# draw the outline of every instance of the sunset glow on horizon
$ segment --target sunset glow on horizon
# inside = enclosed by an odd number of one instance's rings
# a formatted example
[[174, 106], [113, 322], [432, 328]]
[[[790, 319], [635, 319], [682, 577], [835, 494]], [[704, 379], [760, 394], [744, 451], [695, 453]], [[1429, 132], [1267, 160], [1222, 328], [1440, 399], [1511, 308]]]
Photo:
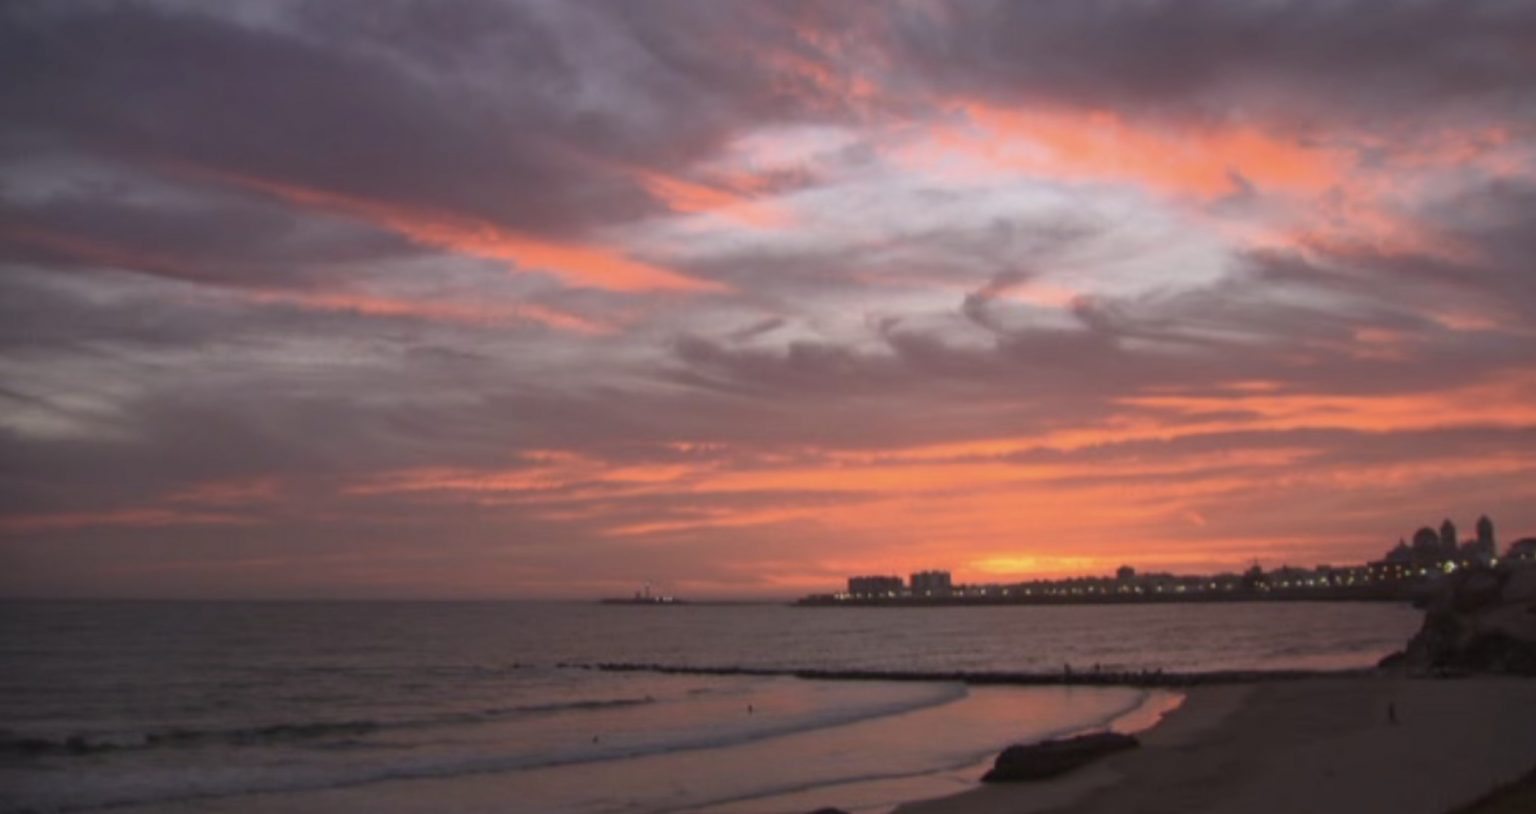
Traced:
[[1502, 544], [1536, 532], [1536, 7], [1521, 3], [1079, 2], [714, 3], [710, 2], [215, 3], [9, 3], [0, 15], [0, 447], [0, 595], [86, 597], [581, 598], [628, 593], [646, 583], [692, 598], [777, 598], [837, 589], [849, 574], [949, 569], [960, 583], [1111, 573], [1118, 565], [1184, 573], [1369, 561], [1421, 526], [1492, 516]]

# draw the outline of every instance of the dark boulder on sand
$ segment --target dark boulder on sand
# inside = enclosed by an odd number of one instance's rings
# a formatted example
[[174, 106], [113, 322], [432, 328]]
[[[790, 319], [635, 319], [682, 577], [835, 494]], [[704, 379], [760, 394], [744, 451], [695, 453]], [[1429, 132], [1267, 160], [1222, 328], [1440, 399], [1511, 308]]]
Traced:
[[1106, 755], [1139, 746], [1139, 741], [1133, 736], [1111, 732], [1102, 732], [1055, 740], [1048, 740], [1037, 744], [1010, 746], [998, 755], [993, 768], [982, 777], [983, 782], [1006, 782], [1040, 780], [1059, 776]]
[[1448, 576], [1438, 592], [1429, 600], [1423, 626], [1410, 642], [1398, 663], [1415, 673], [1489, 672], [1536, 676], [1536, 568], [1472, 568]]

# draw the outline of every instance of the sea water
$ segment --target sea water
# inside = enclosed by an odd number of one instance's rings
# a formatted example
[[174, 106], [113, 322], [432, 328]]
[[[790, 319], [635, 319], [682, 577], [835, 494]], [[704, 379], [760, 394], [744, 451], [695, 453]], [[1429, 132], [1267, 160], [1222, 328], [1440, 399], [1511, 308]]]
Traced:
[[779, 676], [723, 676], [604, 672], [579, 667], [598, 662], [648, 662], [683, 666], [951, 671], [1333, 668], [1367, 666], [1407, 640], [1420, 614], [1400, 605], [1297, 603], [1051, 607], [803, 608], [767, 605], [610, 606], [569, 603], [340, 603], [46, 602], [0, 604], [0, 811], [64, 811], [133, 805], [159, 810], [626, 812], [718, 811], [742, 814], [805, 810], [829, 803], [872, 812], [911, 797], [956, 790], [973, 781], [976, 767], [1004, 745], [1105, 726], [1136, 727], [1177, 702], [1176, 693], [1129, 688], [969, 687], [957, 683], [809, 681]]

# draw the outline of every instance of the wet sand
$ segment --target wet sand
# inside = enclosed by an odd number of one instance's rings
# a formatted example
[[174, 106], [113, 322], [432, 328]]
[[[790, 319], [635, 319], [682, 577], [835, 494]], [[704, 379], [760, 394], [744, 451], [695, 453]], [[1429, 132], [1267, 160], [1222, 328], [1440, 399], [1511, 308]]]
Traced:
[[[1504, 678], [1416, 679], [1377, 676], [1338, 678], [1193, 688], [1185, 704], [1142, 737], [1143, 748], [1113, 756], [1063, 778], [1043, 783], [984, 786], [949, 797], [906, 804], [896, 810], [901, 814], [1024, 814], [1031, 812], [1234, 812], [1243, 813], [1392, 811], [1396, 814], [1445, 814], [1523, 776], [1536, 765], [1536, 681]], [[1398, 722], [1389, 719], [1389, 704]]]

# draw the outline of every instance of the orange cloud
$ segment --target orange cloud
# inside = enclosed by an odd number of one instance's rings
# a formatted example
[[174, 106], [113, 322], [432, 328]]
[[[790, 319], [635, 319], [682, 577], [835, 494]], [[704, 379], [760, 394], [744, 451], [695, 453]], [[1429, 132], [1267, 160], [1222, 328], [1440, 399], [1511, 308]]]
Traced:
[[880, 104], [885, 91], [858, 69], [876, 54], [867, 51], [854, 57], [843, 39], [816, 23], [806, 24], [802, 21], [794, 24], [794, 40], [780, 47], [770, 47], [749, 40], [737, 41], [734, 45], [751, 51], [755, 62], [766, 67], [773, 76], [774, 90], [779, 94], [798, 97], [804, 104], [849, 106], [861, 108]]
[[781, 229], [790, 225], [792, 220], [788, 212], [781, 207], [734, 192], [639, 168], [631, 168], [630, 172], [646, 190], [666, 203], [672, 211], [693, 214], [710, 214], [762, 229]]
[[429, 211], [276, 181], [203, 168], [180, 167], [184, 173], [254, 190], [305, 206], [342, 213], [397, 232], [422, 245], [463, 254], [511, 262], [521, 270], [544, 271], [572, 285], [628, 292], [662, 290], [701, 292], [721, 289], [720, 284], [692, 278], [635, 260], [614, 249], [547, 240], [509, 230], [486, 221]]
[[[937, 460], [999, 456], [1039, 449], [1066, 451], [1137, 441], [1164, 440], [1214, 433], [1306, 429], [1336, 429], [1375, 432], [1427, 430], [1456, 426], [1536, 427], [1536, 375], [1473, 384], [1445, 391], [1410, 394], [1341, 396], [1281, 393], [1279, 383], [1262, 381], [1230, 382], [1220, 394], [1183, 395], [1175, 393], [1125, 397], [1118, 401], [1125, 406], [1154, 409], [1181, 416], [1224, 415], [1223, 419], [1167, 421], [1167, 417], [1131, 412], [1111, 415], [1095, 424], [1075, 426], [1033, 435], [947, 443], [892, 450], [829, 452], [835, 460], [860, 462]], [[1251, 453], [1286, 455], [1286, 451], [1266, 450]], [[1240, 417], [1225, 417], [1234, 413], [1249, 413]]]
[[417, 301], [360, 294], [336, 292], [261, 291], [248, 293], [245, 298], [258, 302], [286, 304], [309, 310], [352, 313], [374, 316], [401, 317], [434, 321], [484, 325], [527, 321], [536, 322], [555, 329], [584, 334], [604, 334], [614, 332], [614, 327], [565, 312], [529, 303], [497, 303], [489, 302], [471, 305], [448, 302]]
[[1060, 109], [1009, 109], [978, 102], [964, 102], [959, 105], [972, 127], [948, 127], [908, 155], [928, 165], [941, 164], [947, 157], [962, 156], [987, 168], [1017, 170], [1048, 177], [1138, 182], [1163, 192], [1211, 199], [1236, 191], [1235, 173], [1264, 188], [1317, 194], [1342, 180], [1353, 164], [1346, 152], [1275, 135], [1255, 126], [1199, 126], [1171, 127], [1132, 122], [1113, 112]]
[[490, 471], [449, 468], [426, 468], [397, 471], [343, 487], [343, 494], [362, 496], [388, 494], [437, 493], [529, 492], [556, 489], [601, 477], [602, 465], [598, 460], [572, 453], [556, 452], [532, 452], [519, 456], [530, 465], [506, 470]]
[[187, 511], [165, 508], [133, 508], [109, 511], [24, 515], [0, 519], [0, 529], [10, 532], [28, 532], [70, 530], [89, 527], [165, 527], [195, 525], [241, 525], [255, 522], [250, 518], [227, 513], [203, 511]]
[[[340, 495], [356, 497], [406, 495], [422, 502], [516, 507], [519, 513], [616, 539], [664, 545], [689, 540], [725, 545], [752, 535], [820, 541], [827, 558], [800, 562], [782, 587], [827, 590], [825, 571], [953, 569], [962, 581], [988, 581], [1107, 572], [1119, 564], [1191, 570], [1241, 567], [1258, 556], [1273, 564], [1303, 556], [1338, 560], [1376, 555], [1389, 540], [1325, 533], [1304, 539], [1279, 537], [1246, 511], [1230, 509], [1257, 494], [1284, 496], [1286, 500], [1414, 488], [1419, 485], [1489, 477], [1515, 481], [1536, 473], [1536, 452], [1514, 449], [1473, 459], [1425, 453], [1401, 460], [1309, 464], [1319, 449], [1258, 447], [1158, 456], [1142, 451], [1043, 462], [999, 457], [1061, 436], [1048, 435], [871, 451], [801, 449], [792, 454], [759, 455], [713, 444], [674, 443], [665, 463], [616, 463], [596, 455], [556, 449], [525, 452], [513, 468], [486, 470], [443, 468], [401, 470], [342, 486]], [[223, 509], [270, 499], [282, 486], [270, 479], [202, 483], [168, 495], [165, 507], [11, 518], [2, 526], [8, 531], [38, 531], [98, 526], [150, 527], [254, 522]], [[1254, 427], [1360, 422], [1371, 402], [1400, 418], [1426, 408], [1428, 397], [1347, 398], [1285, 395], [1266, 382], [1235, 382], [1221, 401], [1248, 406]], [[1159, 409], [1205, 412], [1210, 399], [1172, 394], [1146, 398]], [[1161, 437], [1172, 438], [1219, 430], [1178, 422], [1160, 428]], [[1387, 422], [1406, 429], [1426, 425], [1421, 422]]]
[[1378, 432], [1433, 429], [1454, 426], [1536, 427], [1536, 376], [1529, 375], [1437, 392], [1389, 395], [1355, 395], [1269, 394], [1129, 397], [1121, 400], [1124, 404], [1195, 416], [1221, 411], [1249, 413], [1247, 418], [1177, 424], [1183, 434], [1235, 430], [1280, 430], [1306, 428], [1328, 428]]
[[702, 529], [734, 528], [776, 524], [796, 520], [816, 519], [818, 513], [809, 507], [786, 509], [747, 510], [729, 509], [706, 509], [691, 513], [687, 519], [663, 521], [654, 521], [614, 526], [607, 529], [608, 534], [616, 536], [638, 536], [663, 534]]
[[275, 478], [249, 478], [243, 479], [210, 481], [194, 485], [168, 495], [166, 500], [175, 503], [224, 506], [267, 502], [276, 498], [281, 490], [281, 483]]
[[[504, 470], [430, 469], [394, 473], [350, 485], [343, 492], [357, 496], [403, 494], [424, 502], [501, 507], [610, 538], [664, 545], [687, 542], [729, 546], [746, 539], [819, 541], [827, 562], [847, 571], [949, 567], [967, 581], [1105, 572], [1124, 562], [1146, 568], [1239, 569], [1256, 557], [1272, 564], [1302, 556], [1342, 561], [1378, 555], [1395, 531], [1386, 528], [1378, 540], [1320, 527], [1287, 539], [1275, 529], [1300, 524], [1292, 512], [1258, 518], [1251, 503], [1256, 495], [1273, 496], [1277, 506], [1316, 505], [1321, 501], [1366, 500], [1492, 478], [1512, 483], [1536, 474], [1536, 452], [1517, 449], [1468, 457], [1422, 449], [1388, 460], [1313, 462], [1326, 447], [1265, 445], [1184, 453], [1133, 446], [1117, 453], [1116, 443], [1308, 428], [1387, 432], [1456, 427], [1536, 427], [1536, 381], [1485, 383], [1435, 395], [1333, 396], [1288, 393], [1271, 381], [1234, 381], [1217, 395], [1166, 393], [1123, 400], [1137, 411], [1096, 425], [1026, 436], [878, 450], [799, 449], [768, 454], [704, 443], [669, 444], [666, 462], [618, 464], [595, 455], [553, 450], [525, 454], [516, 467]], [[1017, 453], [1051, 450], [1062, 454], [1020, 457]], [[1079, 457], [1069, 453], [1092, 447], [1104, 449]]]
[[[562, 311], [530, 303], [484, 303], [469, 305], [446, 302], [415, 301], [353, 293], [336, 292], [239, 289], [237, 296], [252, 302], [289, 304], [303, 309], [474, 324], [532, 321], [560, 330], [590, 334], [612, 333], [614, 327]], [[0, 229], [0, 235], [17, 242], [38, 247], [80, 261], [108, 267], [156, 273], [187, 280], [217, 280], [197, 262], [160, 253], [136, 251], [105, 242], [41, 229], [8, 226]]]
[[[351, 488], [353, 494], [415, 493], [432, 500], [465, 501], [481, 506], [516, 505], [550, 521], [583, 524], [609, 537], [671, 539], [795, 523], [853, 541], [879, 540], [884, 547], [931, 551], [926, 564], [957, 564], [968, 556], [1044, 556], [1030, 547], [1043, 543], [1056, 553], [1040, 561], [1067, 567], [1060, 549], [1077, 547], [1109, 529], [1129, 538], [1160, 520], [1190, 511], [1187, 502], [1253, 487], [1252, 482], [1212, 474], [1234, 466], [1279, 465], [1305, 457], [1305, 451], [1242, 450], [1164, 462], [1077, 463], [1051, 466], [1011, 464], [997, 461], [889, 462], [848, 465], [830, 459], [795, 467], [764, 463], [729, 466], [717, 459], [686, 465], [605, 467], [601, 460], [571, 454], [530, 469], [481, 473], [446, 470], [404, 473]], [[1073, 479], [1139, 475], [1143, 483], [1072, 483]], [[732, 504], [730, 496], [746, 494], [770, 504], [752, 508]], [[1054, 518], [1092, 517], [1093, 523], [1075, 530]], [[631, 505], [652, 518], [637, 522]], [[1050, 530], [1048, 541], [1034, 534]]]
[[192, 280], [205, 280], [213, 278], [194, 262], [163, 253], [130, 249], [113, 243], [47, 229], [16, 225], [0, 225], [0, 235], [8, 240], [38, 248], [85, 263], [114, 268], [161, 274], [170, 277]]
[[[789, 466], [768, 460], [730, 465], [719, 459], [704, 459], [695, 463], [612, 466], [595, 457], [569, 454], [539, 464], [507, 470], [423, 469], [391, 473], [343, 488], [350, 495], [419, 494], [474, 498], [479, 503], [484, 495], [504, 495], [507, 503], [579, 502], [599, 497], [624, 498], [663, 495], [692, 499], [756, 493], [888, 496], [1010, 490], [1032, 484], [1103, 474], [1096, 463], [1029, 464], [1004, 461], [976, 453], [984, 444], [964, 448], [973, 454], [935, 459], [935, 449], [923, 448], [875, 453], [847, 453], [834, 450], [810, 451], [803, 465]], [[1306, 449], [1230, 450], [1189, 456], [1173, 461], [1135, 461], [1118, 463], [1113, 473], [1123, 476], [1176, 476], [1218, 467], [1287, 465], [1312, 453]], [[741, 521], [701, 509], [688, 526], [709, 525], [707, 518], [716, 517], [738, 526]]]

